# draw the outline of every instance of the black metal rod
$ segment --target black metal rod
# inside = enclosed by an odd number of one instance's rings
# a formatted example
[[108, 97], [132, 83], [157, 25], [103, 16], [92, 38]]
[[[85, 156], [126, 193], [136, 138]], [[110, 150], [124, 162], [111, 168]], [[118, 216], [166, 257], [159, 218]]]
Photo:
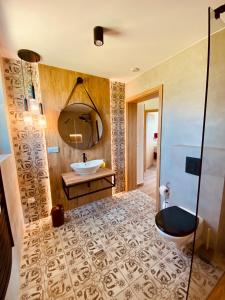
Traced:
[[33, 99], [37, 99], [34, 97], [36, 97], [35, 93], [35, 89], [33, 83], [31, 83], [31, 94]]
[[[204, 110], [203, 120], [202, 139], [201, 143], [200, 164], [200, 172], [198, 182], [197, 200], [196, 207], [196, 216], [198, 216], [201, 185], [202, 169], [202, 165], [204, 149], [205, 134], [206, 120], [207, 111], [208, 97], [209, 76], [210, 58], [210, 50], [211, 42], [210, 44], [211, 36], [211, 24], [210, 20], [211, 14], [211, 9], [209, 6], [208, 11], [208, 51], [207, 62], [206, 83], [205, 93]], [[194, 256], [195, 248], [196, 234], [198, 218], [195, 218], [195, 227], [194, 238], [192, 248], [192, 255], [190, 269], [188, 284], [188, 286], [186, 300], [188, 300], [189, 291], [190, 287], [192, 271]]]
[[29, 110], [28, 105], [28, 101], [25, 97], [24, 100], [24, 110], [27, 111]]
[[44, 104], [40, 103], [39, 104], [40, 113], [43, 115], [44, 114], [43, 109], [43, 105]]
[[[92, 180], [87, 181], [87, 183], [90, 183], [95, 181], [102, 180], [102, 179], [106, 181], [111, 185], [109, 186], [95, 190], [81, 194], [74, 196], [70, 196], [70, 188], [72, 188], [81, 184], [73, 184], [69, 186], [66, 186], [64, 181], [62, 177], [62, 183], [63, 189], [65, 193], [68, 200], [71, 200], [86, 196], [97, 192], [105, 190], [110, 188], [115, 187], [115, 174], [105, 177], [99, 178]], [[113, 177], [113, 182], [106, 178], [108, 177]]]

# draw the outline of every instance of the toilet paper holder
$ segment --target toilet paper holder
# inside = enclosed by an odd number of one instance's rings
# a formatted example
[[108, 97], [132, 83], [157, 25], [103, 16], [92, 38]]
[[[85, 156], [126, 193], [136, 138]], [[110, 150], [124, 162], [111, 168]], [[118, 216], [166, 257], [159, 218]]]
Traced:
[[171, 183], [167, 182], [166, 185], [164, 185], [160, 186], [159, 191], [161, 196], [164, 197], [164, 205], [163, 205], [165, 209], [167, 207], [169, 198], [170, 198], [170, 184]]

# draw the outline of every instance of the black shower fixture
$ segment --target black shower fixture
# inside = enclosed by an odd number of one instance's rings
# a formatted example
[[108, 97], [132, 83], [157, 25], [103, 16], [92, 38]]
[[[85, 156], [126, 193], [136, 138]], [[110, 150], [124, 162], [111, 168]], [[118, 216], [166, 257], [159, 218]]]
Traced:
[[94, 27], [94, 44], [97, 46], [102, 46], [104, 44], [103, 35], [103, 27], [99, 26], [95, 26], [97, 27]]
[[214, 10], [215, 12], [215, 18], [218, 19], [219, 19], [221, 14], [225, 12], [225, 4], [220, 6]]

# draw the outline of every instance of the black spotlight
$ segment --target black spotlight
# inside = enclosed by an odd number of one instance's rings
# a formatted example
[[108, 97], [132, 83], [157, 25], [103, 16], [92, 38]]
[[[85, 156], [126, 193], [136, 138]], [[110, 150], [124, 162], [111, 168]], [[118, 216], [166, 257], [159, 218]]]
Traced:
[[94, 44], [97, 46], [102, 46], [104, 44], [103, 37], [103, 27], [99, 26], [95, 26], [97, 27], [94, 27]]

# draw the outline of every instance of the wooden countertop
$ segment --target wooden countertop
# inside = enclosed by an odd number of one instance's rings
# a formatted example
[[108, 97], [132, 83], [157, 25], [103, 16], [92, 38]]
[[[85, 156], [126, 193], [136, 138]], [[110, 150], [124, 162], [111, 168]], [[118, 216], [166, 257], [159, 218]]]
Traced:
[[64, 173], [62, 175], [63, 180], [66, 186], [67, 187], [83, 183], [92, 181], [98, 179], [115, 175], [115, 173], [113, 170], [106, 168], [99, 168], [99, 169], [95, 174], [87, 175], [80, 175], [77, 173], [73, 171], [72, 172]]

